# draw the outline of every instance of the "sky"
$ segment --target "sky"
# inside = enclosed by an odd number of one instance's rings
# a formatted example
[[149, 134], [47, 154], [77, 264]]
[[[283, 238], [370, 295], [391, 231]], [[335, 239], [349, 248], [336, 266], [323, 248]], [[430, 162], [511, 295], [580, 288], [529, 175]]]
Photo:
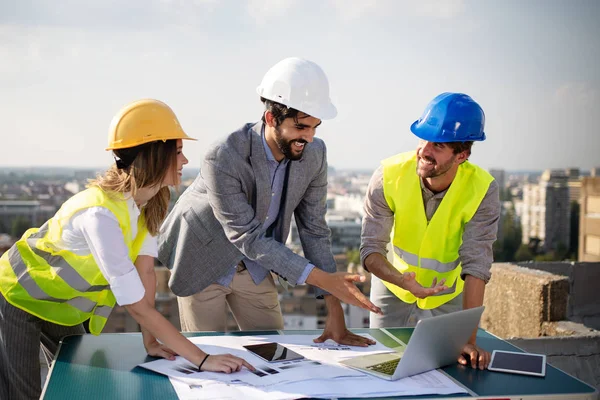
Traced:
[[0, 0], [0, 166], [40, 166], [105, 167], [113, 161], [105, 149], [111, 117], [126, 103], [141, 98], [156, 98], [171, 105], [186, 132], [199, 141], [185, 143], [184, 151], [191, 167], [199, 167], [209, 146], [248, 122], [260, 120], [263, 109], [255, 90], [269, 67], [291, 55], [319, 63], [329, 78], [332, 100], [339, 110], [336, 119], [324, 121], [316, 133], [327, 143], [329, 165], [337, 169], [375, 169], [383, 158], [416, 148], [417, 140], [409, 129], [431, 99], [442, 92], [463, 92], [474, 98], [485, 110], [487, 141], [476, 143], [470, 160], [483, 167], [511, 170], [537, 170], [577, 167], [586, 170], [600, 165], [600, 1], [589, 0], [212, 0]]

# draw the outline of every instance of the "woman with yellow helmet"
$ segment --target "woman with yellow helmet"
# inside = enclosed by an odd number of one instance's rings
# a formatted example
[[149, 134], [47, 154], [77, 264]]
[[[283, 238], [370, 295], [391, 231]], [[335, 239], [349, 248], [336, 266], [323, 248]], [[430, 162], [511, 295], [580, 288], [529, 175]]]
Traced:
[[182, 151], [182, 140], [194, 140], [184, 132], [172, 110], [165, 104], [156, 100], [147, 99], [130, 103], [117, 113], [110, 127], [108, 149], [114, 153], [115, 164], [101, 176], [90, 182], [87, 189], [67, 200], [53, 217], [40, 228], [29, 229], [0, 259], [0, 395], [0, 399], [38, 399], [41, 393], [39, 355], [40, 343], [47, 358], [52, 359], [61, 338], [67, 335], [85, 333], [82, 323], [88, 320], [90, 333], [100, 334], [115, 303], [124, 306], [141, 327], [144, 345], [149, 355], [172, 359], [179, 354], [203, 370], [229, 373], [240, 370], [243, 366], [253, 369], [245, 360], [229, 354], [209, 356], [188, 340], [154, 308], [156, 278], [154, 272], [154, 258], [157, 254], [156, 236], [167, 213], [170, 194], [169, 187], [180, 184], [182, 167], [188, 162]]

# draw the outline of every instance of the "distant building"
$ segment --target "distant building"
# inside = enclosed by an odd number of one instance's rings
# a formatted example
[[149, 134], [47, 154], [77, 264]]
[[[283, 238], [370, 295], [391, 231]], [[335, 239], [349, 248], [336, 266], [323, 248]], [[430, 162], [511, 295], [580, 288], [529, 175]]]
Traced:
[[75, 194], [81, 191], [82, 189], [82, 185], [77, 181], [72, 181], [64, 184], [64, 189], [69, 192], [73, 194]]
[[585, 262], [596, 262], [600, 261], [600, 176], [582, 178], [581, 197], [579, 244], [578, 260]]
[[98, 170], [77, 170], [73, 171], [73, 178], [78, 181], [82, 181], [84, 182], [88, 180], [88, 179], [92, 179], [99, 175], [103, 174], [104, 170], [105, 169], [101, 168]]
[[361, 235], [361, 221], [360, 216], [356, 213], [349, 213], [329, 212], [326, 217], [327, 223], [331, 231], [331, 242], [333, 254], [342, 254], [352, 249], [357, 249], [360, 247]]
[[331, 210], [335, 209], [335, 203], [336, 197], [337, 196], [328, 194], [326, 201], [326, 206], [327, 210]]
[[570, 203], [575, 202], [580, 203], [581, 185], [581, 181], [582, 177], [579, 168], [570, 168], [565, 170], [568, 179], [569, 193], [569, 199]]
[[[505, 175], [505, 171], [502, 169], [490, 169], [489, 172], [493, 177], [497, 183], [499, 187], [500, 193], [500, 199], [504, 201], [503, 193], [506, 187]], [[506, 209], [502, 201], [501, 206], [501, 212], [499, 220], [497, 234], [497, 239], [500, 243], [503, 239], [503, 230], [502, 228], [504, 224], [504, 220], [506, 216]]]
[[38, 227], [53, 215], [57, 208], [43, 206], [39, 200], [0, 200], [0, 219], [2, 222], [2, 226], [6, 232], [0, 232], [1, 233], [8, 233], [15, 220], [19, 219], [26, 220], [30, 225], [30, 227]]
[[564, 171], [552, 170], [546, 170], [541, 177], [538, 184], [525, 184], [523, 191], [523, 202], [521, 210], [522, 215], [521, 219], [524, 244], [528, 244], [531, 239], [539, 239], [541, 247], [545, 252], [557, 249], [560, 245], [568, 247], [570, 230], [570, 210], [568, 178]]
[[363, 210], [364, 198], [364, 194], [356, 192], [352, 193], [348, 193], [343, 195], [339, 194], [328, 195], [328, 210], [331, 211], [333, 210], [338, 211], [347, 211], [356, 213], [362, 216], [364, 212]]
[[513, 203], [515, 215], [516, 219], [520, 221], [522, 217], [524, 205], [522, 200], [515, 200], [514, 198], [512, 203]]
[[[351, 249], [358, 249], [360, 246], [361, 222], [360, 215], [355, 212], [340, 212], [333, 210], [329, 210], [326, 216], [326, 220], [331, 232], [331, 239], [332, 251], [334, 255], [344, 253]], [[290, 231], [286, 244], [290, 248], [296, 252], [302, 254], [301, 244], [295, 220], [292, 220]]]
[[15, 242], [16, 240], [9, 235], [4, 233], [0, 233], [0, 255], [1, 255], [6, 251], [10, 249]]
[[542, 205], [544, 201], [539, 185], [535, 184], [525, 184], [523, 188], [523, 200], [520, 207], [522, 232], [522, 240], [523, 244], [528, 244], [532, 238], [537, 238], [541, 239], [541, 236], [545, 236], [545, 209]]
[[505, 171], [502, 169], [490, 169], [489, 172], [494, 178], [498, 184], [499, 188], [502, 190], [504, 189], [506, 184], [505, 177]]
[[564, 170], [567, 177], [569, 180], [574, 179], [578, 179], [581, 177], [581, 173], [579, 168], [568, 168]]
[[349, 328], [365, 328], [369, 327], [369, 323], [370, 313], [369, 311], [359, 307], [343, 303], [342, 306], [344, 309], [346, 325]]
[[317, 315], [305, 315], [287, 314], [283, 313], [284, 330], [316, 330], [318, 325], [317, 322]]
[[522, 206], [522, 202], [516, 201], [518, 202], [506, 201], [501, 201], [501, 211], [498, 224], [497, 239], [498, 243], [504, 241], [504, 229], [503, 229], [505, 222], [507, 219], [511, 221], [511, 224], [518, 224], [520, 220], [520, 216], [517, 213], [517, 206]]

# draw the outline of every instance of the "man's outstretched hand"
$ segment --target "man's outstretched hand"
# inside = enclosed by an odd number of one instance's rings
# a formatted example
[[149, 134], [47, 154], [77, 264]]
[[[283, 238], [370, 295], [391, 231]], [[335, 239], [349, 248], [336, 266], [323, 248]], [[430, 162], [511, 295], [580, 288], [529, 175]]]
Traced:
[[447, 286], [445, 286], [445, 278], [437, 282], [437, 278], [434, 278], [431, 287], [427, 288], [422, 286], [421, 284], [416, 281], [414, 272], [407, 272], [402, 274], [402, 278], [401, 283], [399, 286], [406, 290], [410, 291], [415, 297], [419, 298], [423, 298], [437, 294], [442, 291], [447, 289]]
[[382, 314], [381, 309], [373, 304], [356, 286], [354, 282], [365, 282], [365, 277], [361, 275], [341, 272], [331, 273], [327, 273], [315, 267], [309, 275], [306, 282], [325, 290], [343, 302], [363, 308], [378, 314]]

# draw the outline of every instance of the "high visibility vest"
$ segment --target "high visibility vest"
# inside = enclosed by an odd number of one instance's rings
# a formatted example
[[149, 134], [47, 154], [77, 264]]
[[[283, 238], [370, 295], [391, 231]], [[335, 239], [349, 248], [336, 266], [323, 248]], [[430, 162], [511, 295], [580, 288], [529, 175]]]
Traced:
[[48, 221], [40, 228], [29, 229], [23, 235], [0, 259], [0, 291], [10, 304], [42, 319], [59, 325], [72, 326], [79, 324], [89, 319], [90, 332], [97, 335], [101, 332], [116, 302], [110, 287], [91, 254], [82, 256], [58, 247], [63, 228], [75, 213], [84, 209], [98, 206], [107, 208], [115, 215], [122, 230], [131, 261], [135, 261], [148, 232], [143, 217], [138, 219], [138, 231], [136, 237], [132, 239], [130, 218], [127, 205], [122, 193], [107, 193], [97, 187], [92, 187], [77, 194], [64, 203], [55, 216]]
[[385, 200], [394, 214], [394, 227], [392, 233], [392, 241], [394, 253], [394, 267], [401, 272], [415, 272], [416, 281], [425, 287], [430, 287], [435, 278], [439, 281], [444, 278], [449, 289], [423, 299], [418, 299], [410, 292], [388, 282], [384, 282], [387, 288], [405, 303], [416, 303], [420, 309], [430, 309], [438, 307], [459, 295], [463, 291], [464, 282], [461, 276], [462, 269], [459, 254], [464, 228], [474, 215], [488, 190], [493, 178], [488, 172], [466, 161], [459, 166], [456, 176], [428, 224], [423, 201], [420, 177], [416, 174], [417, 162], [415, 152], [400, 153], [383, 161], [383, 185]]

